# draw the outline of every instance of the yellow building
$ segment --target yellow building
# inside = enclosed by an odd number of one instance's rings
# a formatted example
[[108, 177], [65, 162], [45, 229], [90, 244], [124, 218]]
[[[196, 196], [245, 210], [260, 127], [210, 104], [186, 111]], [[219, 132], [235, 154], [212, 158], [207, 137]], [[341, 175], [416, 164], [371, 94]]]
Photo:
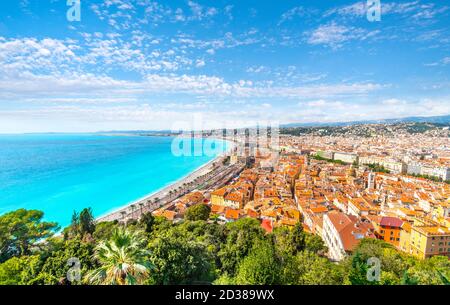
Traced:
[[420, 219], [416, 219], [411, 229], [410, 243], [411, 247], [411, 254], [421, 258], [428, 258], [437, 255], [446, 256], [450, 257], [450, 230], [447, 228], [431, 221]]
[[446, 202], [440, 202], [434, 206], [432, 213], [435, 217], [439, 218], [443, 218], [450, 217], [450, 203]]
[[410, 223], [405, 221], [402, 225], [400, 233], [400, 239], [398, 247], [400, 250], [406, 253], [411, 254], [411, 229], [412, 227]]
[[220, 206], [224, 206], [224, 198], [227, 193], [227, 188], [223, 187], [225, 188], [221, 188], [211, 193], [211, 204], [214, 205]]

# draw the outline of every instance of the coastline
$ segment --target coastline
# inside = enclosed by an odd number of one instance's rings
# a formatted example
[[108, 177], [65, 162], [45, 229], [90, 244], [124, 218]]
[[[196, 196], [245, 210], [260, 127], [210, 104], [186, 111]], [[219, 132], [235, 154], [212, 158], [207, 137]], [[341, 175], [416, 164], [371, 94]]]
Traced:
[[[221, 160], [224, 156], [235, 148], [236, 144], [235, 142], [229, 140], [225, 140], [229, 146], [226, 150], [215, 157], [206, 163], [200, 166], [186, 175], [174, 181], [163, 187], [144, 196], [115, 209], [110, 212], [107, 212], [95, 218], [97, 222], [101, 222], [119, 220], [123, 217], [123, 213], [125, 213], [134, 206], [138, 209], [141, 208], [140, 204], [144, 205], [147, 212], [155, 210], [160, 207], [160, 205], [166, 204], [169, 202], [164, 202], [163, 198], [167, 196], [172, 191], [174, 191], [186, 184], [193, 182], [197, 178], [209, 173], [213, 170], [212, 164]], [[157, 198], [159, 199], [158, 204], [149, 208], [147, 206], [148, 201], [153, 200], [153, 201]], [[176, 198], [171, 199], [175, 200]]]

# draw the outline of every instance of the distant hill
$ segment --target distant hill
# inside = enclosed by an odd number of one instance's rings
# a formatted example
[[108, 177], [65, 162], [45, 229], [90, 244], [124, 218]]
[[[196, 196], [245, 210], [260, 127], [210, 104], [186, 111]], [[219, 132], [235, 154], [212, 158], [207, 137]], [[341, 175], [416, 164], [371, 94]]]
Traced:
[[362, 137], [385, 136], [393, 137], [400, 134], [426, 134], [436, 136], [450, 136], [449, 130], [450, 124], [448, 123], [437, 123], [408, 121], [394, 121], [392, 120], [388, 122], [384, 121], [382, 123], [374, 122], [372, 124], [366, 123], [329, 126], [310, 126], [288, 127], [284, 127], [280, 129], [280, 133], [283, 134], [298, 136], [304, 135], [323, 136], [353, 136]]
[[[375, 124], [386, 124], [409, 123], [428, 123], [435, 124], [450, 125], [450, 115], [446, 115], [444, 116], [420, 117], [411, 117], [391, 119], [375, 120], [360, 121], [342, 122], [331, 122], [327, 123], [321, 122], [299, 123], [281, 124], [280, 127], [283, 128], [293, 128], [302, 127], [306, 128], [315, 127], [340, 127], [356, 125]], [[110, 131], [102, 131], [97, 133], [108, 134], [125, 134], [148, 135], [172, 135], [178, 133], [168, 130], [112, 130]], [[255, 126], [250, 126], [246, 128], [252, 128]]]
[[280, 126], [286, 128], [301, 127], [309, 127], [332, 126], [345, 126], [367, 124], [384, 124], [407, 123], [425, 123], [446, 124], [450, 124], [450, 115], [445, 115], [443, 116], [421, 117], [411, 117], [391, 119], [373, 120], [360, 121], [342, 122], [334, 122], [326, 123], [320, 122], [302, 123], [298, 123], [284, 124]]

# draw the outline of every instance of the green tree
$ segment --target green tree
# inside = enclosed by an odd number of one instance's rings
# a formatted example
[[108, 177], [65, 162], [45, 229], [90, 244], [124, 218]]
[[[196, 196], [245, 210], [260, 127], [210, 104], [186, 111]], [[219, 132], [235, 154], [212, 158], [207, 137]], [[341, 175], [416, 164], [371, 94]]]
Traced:
[[299, 252], [306, 250], [316, 253], [323, 254], [327, 251], [327, 247], [325, 245], [323, 241], [319, 236], [307, 233], [303, 231], [303, 227], [300, 221], [293, 228], [283, 227], [278, 227], [273, 231], [274, 241], [279, 254], [295, 255]]
[[214, 278], [213, 272], [214, 270], [214, 265], [210, 249], [208, 249], [208, 243], [202, 233], [198, 231], [200, 227], [199, 223], [188, 226], [192, 231], [188, 230], [186, 225], [174, 226], [168, 230], [160, 232], [149, 245], [152, 253], [151, 258], [156, 267], [157, 272], [153, 273], [153, 282], [157, 284], [184, 284], [207, 283], [211, 282]]
[[405, 284], [435, 285], [448, 285], [450, 277], [450, 262], [447, 257], [443, 256], [434, 256], [424, 260], [415, 260], [414, 265], [408, 268], [405, 273], [405, 278], [408, 280], [403, 280]]
[[31, 254], [32, 247], [39, 247], [38, 242], [53, 235], [58, 228], [57, 224], [53, 222], [46, 222], [42, 221], [44, 213], [40, 211], [34, 210], [19, 209], [19, 210], [7, 213], [1, 216], [0, 217], [0, 262], [4, 262], [13, 256], [27, 255]]
[[258, 220], [251, 218], [242, 218], [234, 222], [226, 223], [224, 233], [226, 237], [217, 255], [221, 264], [219, 266], [222, 273], [227, 273], [231, 278], [235, 276], [236, 269], [241, 260], [245, 258], [251, 250], [256, 242], [265, 238], [265, 234]]
[[31, 256], [27, 256], [15, 257], [11, 258], [0, 265], [0, 285], [23, 285], [30, 284], [31, 281], [37, 277], [39, 272], [41, 263], [40, 260], [39, 255], [35, 255]]
[[318, 254], [323, 255], [328, 251], [328, 249], [325, 244], [321, 237], [317, 235], [304, 232], [305, 240], [305, 250]]
[[[68, 284], [70, 283], [67, 278], [67, 273], [72, 266], [69, 262], [70, 259], [75, 259], [79, 261], [80, 265], [80, 274], [85, 274], [90, 270], [96, 266], [92, 259], [92, 256], [94, 252], [94, 246], [90, 243], [86, 243], [77, 238], [73, 238], [68, 240], [58, 240], [54, 241], [49, 250], [49, 255], [45, 260], [40, 272], [40, 282], [47, 285], [63, 284], [61, 283]], [[75, 281], [70, 284], [80, 284], [82, 281]]]
[[89, 234], [93, 234], [95, 230], [95, 219], [91, 208], [85, 208], [80, 212], [79, 217], [79, 222], [80, 232], [82, 235]]
[[328, 259], [320, 256], [312, 252], [305, 250], [306, 251], [299, 252], [294, 256], [289, 257], [285, 262], [282, 269], [281, 274], [283, 284], [304, 285], [333, 285], [342, 284], [343, 276], [342, 267], [336, 264], [331, 263]]
[[305, 235], [303, 230], [303, 226], [301, 222], [297, 222], [292, 230], [291, 235], [292, 244], [294, 247], [294, 254], [304, 250], [306, 246], [305, 241]]
[[93, 234], [93, 238], [98, 241], [101, 240], [109, 240], [113, 234], [114, 232], [118, 227], [118, 222], [116, 221], [107, 221], [103, 222], [99, 222], [96, 226], [95, 230]]
[[78, 214], [75, 210], [73, 213], [71, 219], [71, 225], [63, 230], [64, 238], [67, 239], [71, 238], [75, 238], [80, 234], [83, 238], [87, 234], [91, 235], [94, 233], [96, 224], [95, 223], [95, 219], [92, 212], [92, 208], [85, 208]]
[[198, 220], [208, 220], [211, 210], [210, 206], [203, 204], [195, 204], [187, 209], [185, 213], [184, 218], [187, 220], [195, 221]]
[[144, 229], [146, 233], [151, 233], [155, 222], [155, 218], [150, 211], [149, 213], [142, 214], [142, 215], [139, 221], [140, 224]]
[[256, 243], [250, 253], [240, 263], [237, 270], [235, 282], [237, 284], [252, 285], [270, 285], [279, 283], [280, 263], [277, 258], [275, 250], [271, 242], [266, 240], [266, 241]]
[[80, 219], [79, 214], [75, 211], [74, 210], [71, 219], [71, 224], [69, 230], [69, 234], [73, 236], [79, 235], [81, 231], [80, 228]]
[[152, 225], [151, 236], [157, 237], [160, 233], [170, 229], [173, 225], [173, 223], [164, 217], [160, 216], [155, 216], [154, 219], [154, 221]]
[[[404, 276], [404, 271], [410, 267], [410, 263], [406, 259], [406, 255], [402, 254], [391, 245], [381, 240], [373, 239], [362, 239], [349, 258], [343, 263], [346, 267], [347, 272], [347, 281], [352, 284], [357, 285], [395, 284], [400, 284]], [[373, 266], [368, 266], [368, 260], [371, 258], [377, 258], [380, 262], [380, 282], [368, 280], [367, 275], [368, 270]], [[414, 263], [414, 258], [409, 261]]]
[[17, 258], [19, 257], [13, 257], [1, 264], [0, 265], [0, 285], [16, 285], [20, 284], [22, 279], [21, 274], [26, 265], [26, 261], [25, 257]]
[[139, 231], [131, 232], [122, 228], [118, 228], [113, 234], [110, 240], [100, 242], [95, 248], [94, 259], [99, 263], [100, 267], [88, 273], [85, 279], [91, 284], [114, 285], [124, 285], [141, 284], [149, 278], [150, 270], [154, 267], [148, 260], [150, 253], [145, 247], [146, 241], [143, 234]]

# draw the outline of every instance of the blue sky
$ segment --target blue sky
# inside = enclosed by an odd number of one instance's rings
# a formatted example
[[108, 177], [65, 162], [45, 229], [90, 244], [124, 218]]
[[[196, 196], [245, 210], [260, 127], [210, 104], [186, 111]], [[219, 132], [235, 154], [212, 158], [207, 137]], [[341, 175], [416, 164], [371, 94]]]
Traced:
[[130, 129], [171, 129], [174, 123], [192, 126], [196, 120], [202, 120], [203, 127], [244, 126], [257, 122], [276, 121], [281, 123], [304, 122], [328, 122], [450, 114], [450, 2], [434, 0], [382, 1], [381, 21], [368, 22], [366, 1], [266, 0], [221, 1], [161, 0], [81, 0], [81, 21], [68, 22], [66, 0], [9, 0], [0, 2], [0, 133], [56, 131], [86, 131]]

